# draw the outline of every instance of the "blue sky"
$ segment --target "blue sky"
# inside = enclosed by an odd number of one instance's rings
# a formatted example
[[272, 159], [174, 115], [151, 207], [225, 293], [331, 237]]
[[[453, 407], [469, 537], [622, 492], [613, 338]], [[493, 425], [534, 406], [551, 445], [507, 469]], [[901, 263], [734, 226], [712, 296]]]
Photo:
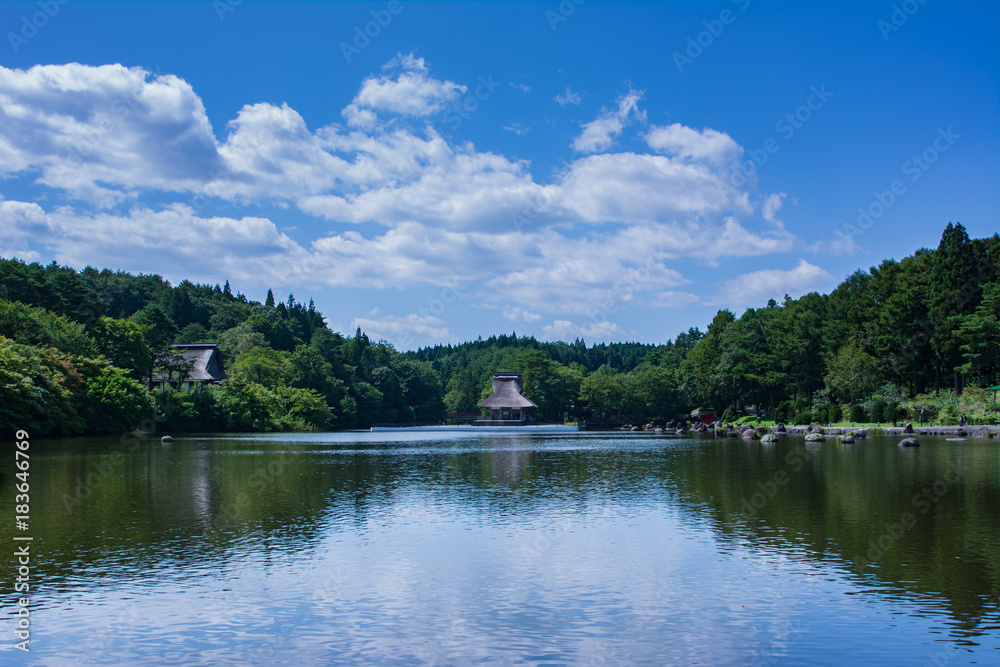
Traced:
[[962, 222], [973, 236], [992, 235], [1000, 218], [1000, 110], [996, 2], [607, 2], [94, 2], [0, 3], [0, 255], [82, 267], [90, 265], [231, 285], [257, 300], [271, 287], [279, 297], [313, 298], [336, 331], [362, 329], [403, 349], [513, 331], [546, 339], [666, 341], [691, 326], [705, 327], [719, 307], [735, 311], [815, 290], [827, 292], [855, 270], [936, 245], [948, 221]]

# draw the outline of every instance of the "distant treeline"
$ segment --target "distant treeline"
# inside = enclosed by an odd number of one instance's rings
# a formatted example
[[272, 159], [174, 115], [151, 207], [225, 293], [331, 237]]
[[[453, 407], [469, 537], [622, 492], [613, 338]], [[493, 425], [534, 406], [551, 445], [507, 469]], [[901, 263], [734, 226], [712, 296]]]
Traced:
[[[157, 275], [134, 275], [89, 267], [79, 272], [53, 263], [47, 266], [15, 260], [0, 260], [0, 426], [7, 430], [22, 428], [39, 435], [126, 431], [155, 418], [163, 429], [178, 431], [266, 431], [364, 427], [374, 422], [435, 421], [444, 414], [440, 381], [429, 365], [409, 359], [383, 343], [373, 343], [360, 330], [350, 339], [329, 330], [312, 302], [299, 304], [291, 294], [284, 302], [276, 302], [270, 290], [263, 305], [231, 290], [230, 285], [200, 285], [185, 281], [174, 287]], [[176, 386], [150, 392], [153, 377], [171, 376], [180, 381], [178, 359], [171, 343], [218, 342], [228, 379], [216, 390], [187, 393]]]
[[[954, 406], [967, 385], [981, 388], [995, 383], [1000, 334], [1000, 236], [971, 240], [962, 225], [947, 225], [938, 248], [852, 274], [829, 295], [811, 294], [746, 310], [740, 317], [721, 309], [704, 332], [694, 327], [663, 345], [628, 343], [543, 342], [514, 334], [402, 353], [358, 330], [349, 338], [329, 330], [312, 302], [276, 301], [270, 291], [263, 305], [224, 285], [200, 285], [185, 281], [175, 286], [158, 276], [0, 260], [0, 427], [56, 434], [125, 431], [153, 417], [171, 431], [282, 430], [366, 427], [370, 424], [437, 421], [447, 412], [477, 412], [476, 403], [489, 394], [494, 371], [518, 370], [525, 374], [525, 394], [539, 405], [538, 418], [549, 421], [580, 417], [638, 422], [673, 418], [697, 407], [712, 407], [736, 419], [751, 405], [783, 421], [906, 418], [921, 404], [944, 420], [958, 417], [946, 399], [919, 398], [946, 388]], [[176, 386], [150, 392], [152, 377], [181, 377], [172, 343], [218, 342], [229, 379], [215, 390], [187, 393]]]
[[698, 407], [712, 407], [732, 420], [746, 415], [745, 408], [754, 407], [781, 421], [888, 421], [918, 417], [921, 406], [929, 419], [956, 420], [962, 410], [975, 410], [975, 421], [996, 418], [983, 400], [970, 406], [959, 400], [966, 386], [983, 388], [997, 383], [997, 362], [1000, 355], [1000, 236], [972, 240], [961, 224], [948, 224], [936, 249], [923, 249], [900, 261], [886, 260], [869, 270], [854, 272], [829, 295], [812, 293], [746, 310], [738, 319], [730, 310], [719, 311], [704, 333], [695, 327], [662, 346], [631, 343], [587, 346], [580, 339], [572, 343], [539, 343], [533, 339], [502, 336], [454, 346], [437, 346], [410, 354], [414, 359], [430, 361], [442, 379], [448, 411], [470, 411], [483, 392], [486, 375], [493, 370], [524, 370], [528, 375], [526, 392], [550, 419], [566, 413], [636, 422], [679, 415]]

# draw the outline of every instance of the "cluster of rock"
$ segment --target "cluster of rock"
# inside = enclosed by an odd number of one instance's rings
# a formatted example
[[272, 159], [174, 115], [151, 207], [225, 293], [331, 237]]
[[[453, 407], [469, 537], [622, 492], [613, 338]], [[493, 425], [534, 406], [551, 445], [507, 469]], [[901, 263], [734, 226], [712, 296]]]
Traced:
[[[717, 438], [737, 438], [747, 441], [759, 440], [763, 443], [774, 443], [782, 436], [789, 434], [803, 434], [807, 442], [823, 442], [830, 438], [835, 438], [838, 443], [849, 444], [868, 438], [870, 432], [865, 428], [856, 428], [852, 429], [833, 427], [824, 428], [817, 425], [787, 427], [783, 424], [779, 423], [769, 429], [748, 424], [725, 423], [720, 420], [708, 425], [696, 420], [690, 427], [686, 421], [668, 421], [663, 427], [651, 422], [641, 426], [628, 424], [621, 426], [619, 430], [652, 432], [658, 434], [669, 434], [684, 435], [688, 433], [712, 434]], [[937, 435], [954, 436], [950, 440], [964, 440], [966, 436], [981, 438], [992, 438], [995, 434], [994, 430], [985, 426], [968, 429], [960, 427], [921, 427], [915, 430], [911, 422], [901, 427], [887, 427], [875, 432], [881, 435]], [[898, 444], [902, 447], [915, 447], [920, 445], [915, 438], [907, 437]]]

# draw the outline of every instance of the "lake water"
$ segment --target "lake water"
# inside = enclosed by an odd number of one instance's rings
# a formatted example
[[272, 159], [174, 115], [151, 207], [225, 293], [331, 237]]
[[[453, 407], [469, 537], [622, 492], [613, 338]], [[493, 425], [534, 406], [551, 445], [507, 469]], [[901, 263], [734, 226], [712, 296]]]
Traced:
[[1000, 448], [996, 440], [955, 442], [923, 437], [920, 449], [900, 450], [897, 437], [841, 446], [789, 437], [776, 444], [629, 434], [441, 434], [383, 432], [192, 438], [122, 444], [120, 439], [31, 440], [30, 530], [15, 530], [12, 443], [5, 443], [0, 498], [11, 518], [2, 522], [0, 536], [11, 554], [15, 535], [31, 535], [30, 655], [14, 648], [16, 559], [4, 558], [2, 665], [61, 665], [563, 664], [604, 665], [724, 664], [909, 665], [1000, 664]]

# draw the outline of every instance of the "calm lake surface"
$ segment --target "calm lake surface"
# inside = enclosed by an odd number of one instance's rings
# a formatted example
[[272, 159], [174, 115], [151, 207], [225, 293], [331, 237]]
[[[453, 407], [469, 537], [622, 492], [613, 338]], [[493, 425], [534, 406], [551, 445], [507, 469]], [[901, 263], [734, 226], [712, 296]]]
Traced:
[[14, 649], [15, 559], [4, 558], [2, 664], [48, 665], [575, 664], [876, 664], [913, 665], [1000, 664], [1000, 447], [995, 439], [952, 442], [923, 436], [919, 449], [902, 450], [889, 437], [847, 446], [788, 437], [775, 445], [637, 434], [488, 434], [380, 432], [191, 438], [124, 446], [119, 439], [31, 440], [31, 521], [28, 533], [15, 531], [13, 445], [5, 442], [0, 497], [9, 516], [0, 529], [8, 555], [15, 535], [31, 534], [31, 654]]

